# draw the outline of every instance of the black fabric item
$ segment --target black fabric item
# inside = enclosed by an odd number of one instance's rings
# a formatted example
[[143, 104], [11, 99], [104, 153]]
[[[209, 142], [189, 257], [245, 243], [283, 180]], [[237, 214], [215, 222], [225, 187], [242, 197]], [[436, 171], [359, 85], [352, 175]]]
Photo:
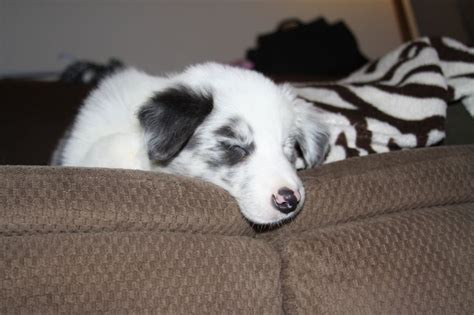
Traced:
[[78, 61], [73, 63], [66, 68], [61, 74], [59, 80], [63, 82], [72, 83], [84, 83], [88, 84], [97, 85], [102, 79], [111, 74], [125, 67], [123, 62], [115, 58], [111, 58], [107, 64], [100, 64], [88, 61]]
[[306, 24], [297, 19], [291, 19], [281, 22], [275, 31], [271, 33], [260, 35], [257, 40], [257, 47], [247, 51], [247, 58], [254, 63], [257, 70], [266, 74], [290, 74], [340, 76], [348, 74], [367, 63], [368, 59], [359, 51], [356, 39], [344, 22], [338, 22], [331, 25], [322, 17]]
[[67, 127], [71, 125], [80, 105], [91, 89], [93, 85], [78, 84], [62, 82], [48, 82], [21, 80], [0, 80], [0, 94], [1, 98], [0, 109], [0, 165], [6, 164], [15, 165], [45, 165], [49, 164], [51, 156], [54, 150]]

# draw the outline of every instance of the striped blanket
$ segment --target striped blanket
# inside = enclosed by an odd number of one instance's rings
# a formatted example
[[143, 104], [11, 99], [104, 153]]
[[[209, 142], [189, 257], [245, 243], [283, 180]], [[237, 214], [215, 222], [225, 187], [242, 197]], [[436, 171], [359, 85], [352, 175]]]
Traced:
[[445, 137], [445, 124], [447, 105], [460, 100], [474, 117], [474, 48], [469, 48], [451, 38], [421, 38], [405, 44], [383, 57], [366, 65], [346, 78], [332, 83], [314, 83], [294, 84], [297, 95], [303, 101], [312, 103], [321, 113], [321, 120], [329, 126], [330, 146], [325, 163], [331, 162], [351, 157], [403, 149], [436, 145], [441, 143]]

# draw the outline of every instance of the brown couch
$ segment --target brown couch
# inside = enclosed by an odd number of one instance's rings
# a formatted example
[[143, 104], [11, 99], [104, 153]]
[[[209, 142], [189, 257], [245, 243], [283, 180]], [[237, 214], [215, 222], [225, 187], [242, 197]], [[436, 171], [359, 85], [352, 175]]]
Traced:
[[95, 313], [224, 314], [229, 313], [258, 314], [373, 314], [410, 314], [414, 313], [471, 314], [474, 310], [474, 145], [441, 147], [383, 154], [338, 162], [300, 173], [307, 189], [307, 202], [302, 212], [293, 222], [271, 231], [253, 227], [241, 217], [236, 202], [224, 191], [214, 185], [187, 178], [146, 172], [125, 170], [15, 166], [0, 166], [0, 313]]

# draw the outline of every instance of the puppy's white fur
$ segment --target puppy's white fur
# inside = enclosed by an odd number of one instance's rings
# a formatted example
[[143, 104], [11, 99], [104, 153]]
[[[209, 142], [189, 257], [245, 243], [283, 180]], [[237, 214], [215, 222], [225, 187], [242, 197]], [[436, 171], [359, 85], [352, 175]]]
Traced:
[[[237, 200], [244, 216], [253, 222], [261, 224], [275, 223], [292, 217], [301, 209], [305, 196], [302, 184], [296, 173], [296, 168], [310, 167], [318, 163], [324, 156], [327, 140], [324, 127], [318, 122], [317, 113], [306, 103], [297, 102], [289, 87], [279, 86], [256, 72], [210, 63], [190, 67], [183, 72], [165, 77], [155, 77], [132, 68], [121, 71], [103, 81], [100, 85], [85, 101], [67, 138], [57, 152], [58, 164], [69, 166], [80, 166], [136, 169], [163, 172], [200, 178], [218, 185], [229, 191]], [[164, 162], [150, 160], [150, 136], [138, 117], [141, 110], [158, 94], [177, 86], [185, 86], [196, 94], [210, 94], [213, 102], [212, 110], [193, 132], [191, 137], [179, 152]], [[272, 202], [272, 198], [282, 186], [301, 194], [301, 199], [295, 211], [284, 213], [277, 210]], [[247, 155], [235, 162], [235, 152], [230, 155], [231, 161], [225, 161], [226, 150], [235, 150], [235, 146], [250, 148]], [[223, 134], [217, 131], [232, 129], [232, 136]]]

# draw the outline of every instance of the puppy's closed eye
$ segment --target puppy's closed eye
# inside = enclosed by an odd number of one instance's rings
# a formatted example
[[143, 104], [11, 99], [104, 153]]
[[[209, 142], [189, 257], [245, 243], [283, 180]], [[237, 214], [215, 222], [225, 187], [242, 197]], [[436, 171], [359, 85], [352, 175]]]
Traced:
[[237, 164], [243, 161], [252, 153], [253, 149], [253, 144], [248, 146], [244, 146], [227, 142], [220, 142], [220, 146], [222, 150], [222, 162], [227, 165], [232, 166]]
[[249, 155], [249, 152], [244, 147], [237, 145], [232, 145], [227, 149], [237, 156], [240, 157], [240, 161], [241, 160], [245, 158]]

